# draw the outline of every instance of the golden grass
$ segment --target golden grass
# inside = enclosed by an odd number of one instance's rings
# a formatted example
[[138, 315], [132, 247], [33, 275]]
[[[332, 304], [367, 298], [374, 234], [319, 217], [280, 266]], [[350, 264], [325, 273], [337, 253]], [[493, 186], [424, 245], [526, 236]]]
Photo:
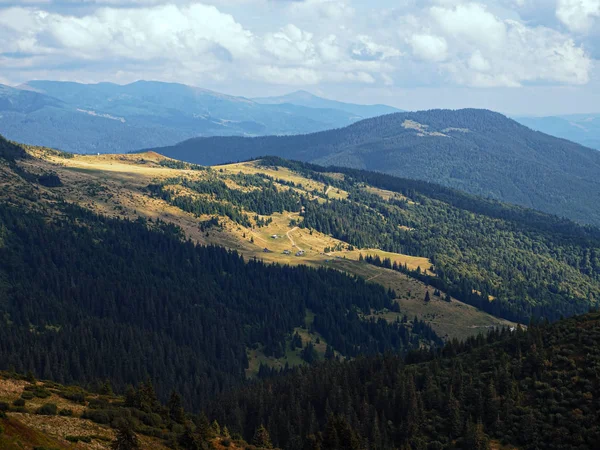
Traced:
[[[0, 420], [6, 432], [0, 435], [0, 448], [10, 450], [15, 449], [32, 448], [36, 446], [42, 446], [59, 449], [95, 449], [102, 450], [110, 448], [110, 444], [115, 436], [114, 430], [106, 426], [97, 424], [89, 420], [79, 418], [86, 406], [70, 401], [52, 393], [51, 397], [43, 398], [35, 398], [25, 401], [25, 412], [7, 412], [7, 419]], [[32, 384], [28, 382], [0, 376], [0, 401], [11, 403], [22, 396], [25, 387]], [[39, 415], [34, 412], [45, 403], [55, 403], [58, 409], [70, 409], [75, 414], [71, 417], [65, 416], [51, 416]], [[143, 449], [149, 449], [166, 450], [159, 440], [146, 436], [138, 435]], [[66, 436], [96, 437], [89, 443], [79, 442], [75, 444], [66, 440]], [[52, 386], [45, 389], [54, 392]], [[41, 382], [35, 383], [40, 386], [45, 384]]]
[[[399, 272], [362, 263], [359, 267], [354, 267], [353, 272], [393, 290], [397, 293], [397, 301], [400, 306], [401, 313], [386, 312], [378, 314], [374, 312], [373, 317], [382, 317], [391, 322], [405, 315], [411, 320], [415, 317], [429, 324], [439, 336], [445, 339], [457, 338], [461, 340], [473, 335], [487, 332], [491, 327], [516, 326], [513, 322], [497, 318], [474, 307], [461, 302], [453, 298], [450, 304], [444, 300], [445, 295], [442, 291], [441, 298], [433, 295], [435, 289], [417, 280]], [[428, 290], [430, 294], [430, 302], [423, 301]]]

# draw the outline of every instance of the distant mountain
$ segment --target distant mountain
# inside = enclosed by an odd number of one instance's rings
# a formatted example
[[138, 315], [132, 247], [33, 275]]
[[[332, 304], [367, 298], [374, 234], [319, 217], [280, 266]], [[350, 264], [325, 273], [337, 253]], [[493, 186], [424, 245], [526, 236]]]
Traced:
[[362, 105], [346, 103], [332, 100], [316, 96], [306, 91], [300, 90], [283, 96], [273, 97], [254, 98], [253, 100], [262, 104], [291, 104], [313, 108], [332, 109], [343, 111], [353, 114], [361, 118], [369, 118], [402, 111], [398, 109], [385, 105], [378, 104], [374, 105]]
[[577, 115], [541, 117], [523, 117], [515, 118], [518, 122], [535, 130], [540, 131], [555, 136], [570, 140], [595, 149], [600, 150], [600, 114], [579, 114]]
[[[344, 109], [305, 106], [300, 104], [263, 104], [241, 97], [236, 97], [182, 84], [140, 81], [125, 86], [109, 83], [89, 84], [49, 81], [32, 81], [17, 88], [0, 85], [0, 132], [9, 138], [30, 144], [42, 145], [75, 152], [120, 152], [153, 145], [171, 145], [186, 139], [199, 136], [241, 135], [247, 136], [301, 134], [346, 126], [380, 111], [389, 112], [383, 108], [366, 106], [364, 115]], [[360, 110], [360, 105], [340, 105], [354, 106]]]
[[434, 182], [475, 194], [529, 207], [570, 218], [583, 223], [600, 224], [600, 153], [577, 144], [534, 131], [500, 114], [485, 110], [466, 109], [457, 111], [441, 110], [400, 113], [364, 120], [345, 128], [300, 136], [247, 138], [229, 137], [192, 139], [170, 147], [154, 149], [158, 152], [179, 159], [202, 164], [213, 164], [270, 155], [327, 165], [343, 166], [378, 171], [400, 176]]

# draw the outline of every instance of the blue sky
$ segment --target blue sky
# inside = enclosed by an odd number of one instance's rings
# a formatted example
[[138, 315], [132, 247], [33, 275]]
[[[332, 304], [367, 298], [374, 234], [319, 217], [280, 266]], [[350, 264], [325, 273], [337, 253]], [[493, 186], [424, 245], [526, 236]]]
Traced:
[[236, 95], [254, 96], [277, 95], [300, 89], [343, 101], [390, 104], [405, 109], [484, 107], [512, 114], [551, 114], [600, 111], [600, 0], [369, 0], [206, 0], [202, 2], [171, 0], [0, 0], [0, 83], [17, 85], [31, 79], [54, 79], [87, 82], [108, 81], [126, 83], [141, 79], [181, 82]]

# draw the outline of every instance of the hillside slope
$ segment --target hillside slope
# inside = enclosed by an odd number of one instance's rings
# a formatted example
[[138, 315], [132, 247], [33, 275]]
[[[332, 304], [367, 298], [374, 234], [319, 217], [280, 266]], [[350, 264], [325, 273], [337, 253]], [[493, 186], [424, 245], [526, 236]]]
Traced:
[[[238, 437], [232, 438], [227, 431], [223, 434], [218, 425], [212, 427], [204, 416], [192, 416], [181, 407], [181, 396], [173, 392], [168, 403], [162, 404], [154, 394], [154, 386], [146, 381], [138, 385], [137, 389], [129, 388], [125, 396], [114, 395], [109, 380], [93, 385], [91, 391], [80, 386], [64, 386], [50, 380], [38, 381], [31, 374], [24, 376], [11, 372], [0, 372], [0, 449], [5, 450], [110, 450], [124, 430], [138, 442], [140, 450], [165, 450], [169, 449], [196, 450], [246, 449], [249, 445]], [[260, 450], [260, 445], [253, 448]]]
[[503, 332], [446, 346], [442, 352], [417, 354], [405, 361], [392, 356], [365, 359], [344, 363], [331, 362], [317, 367], [296, 370], [282, 377], [271, 379], [219, 398], [210, 410], [211, 415], [228, 424], [232, 430], [249, 436], [256, 423], [266, 423], [274, 444], [287, 448], [342, 448], [352, 450], [367, 448], [396, 449], [547, 449], [551, 450], [596, 449], [600, 435], [598, 399], [600, 394], [597, 372], [600, 362], [600, 316], [597, 312], [559, 322], [551, 326], [542, 324], [527, 331]]
[[[0, 132], [12, 139], [30, 144], [42, 145], [80, 153], [121, 152], [153, 145], [170, 145], [192, 137], [220, 135], [234, 135], [255, 136], [271, 134], [287, 134], [306, 133], [344, 126], [373, 115], [370, 107], [357, 105], [345, 105], [349, 108], [336, 109], [336, 104], [309, 107], [302, 104], [263, 104], [247, 99], [180, 84], [140, 81], [123, 86], [110, 83], [103, 83], [91, 85], [66, 82], [32, 81], [16, 89], [0, 85]], [[394, 108], [380, 109], [390, 113]]]
[[327, 165], [344, 166], [388, 173], [393, 175], [435, 182], [471, 193], [568, 217], [579, 222], [600, 224], [600, 153], [574, 143], [533, 131], [499, 114], [484, 110], [430, 111], [392, 114], [362, 121], [342, 129], [299, 136], [244, 138], [239, 137], [194, 139], [170, 147], [155, 148], [158, 152], [174, 158], [202, 164], [215, 164], [270, 155]]

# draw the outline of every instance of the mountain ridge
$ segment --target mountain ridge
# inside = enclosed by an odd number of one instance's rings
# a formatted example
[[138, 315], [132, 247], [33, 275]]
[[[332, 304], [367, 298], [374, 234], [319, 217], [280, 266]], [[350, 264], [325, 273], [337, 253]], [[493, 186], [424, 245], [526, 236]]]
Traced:
[[337, 109], [355, 114], [359, 117], [366, 118], [402, 111], [396, 108], [380, 104], [359, 105], [332, 100], [317, 96], [305, 90], [299, 90], [281, 96], [252, 98], [258, 103], [267, 104], [276, 104], [289, 103], [297, 105], [316, 108]]
[[[229, 95], [198, 87], [180, 84], [141, 80], [124, 85], [109, 83], [84, 84], [72, 82], [33, 80], [16, 87], [0, 86], [0, 132], [12, 139], [32, 145], [41, 145], [79, 153], [120, 152], [152, 145], [170, 145], [195, 136], [234, 135], [256, 136], [273, 134], [280, 135], [303, 133], [341, 127], [371, 115], [370, 106], [343, 104], [326, 100], [318, 107], [289, 103], [262, 104], [248, 98]], [[345, 109], [334, 109], [341, 104]]]
[[600, 201], [600, 152], [565, 140], [534, 131], [498, 113], [486, 110], [463, 109], [459, 110], [434, 110], [391, 114], [363, 120], [344, 128], [303, 135], [248, 138], [233, 137], [195, 138], [173, 146], [153, 149], [170, 157], [203, 164], [215, 164], [272, 155], [324, 165], [343, 166], [375, 171], [438, 183], [474, 194], [569, 217], [581, 222], [600, 224], [600, 213], [596, 206]]

